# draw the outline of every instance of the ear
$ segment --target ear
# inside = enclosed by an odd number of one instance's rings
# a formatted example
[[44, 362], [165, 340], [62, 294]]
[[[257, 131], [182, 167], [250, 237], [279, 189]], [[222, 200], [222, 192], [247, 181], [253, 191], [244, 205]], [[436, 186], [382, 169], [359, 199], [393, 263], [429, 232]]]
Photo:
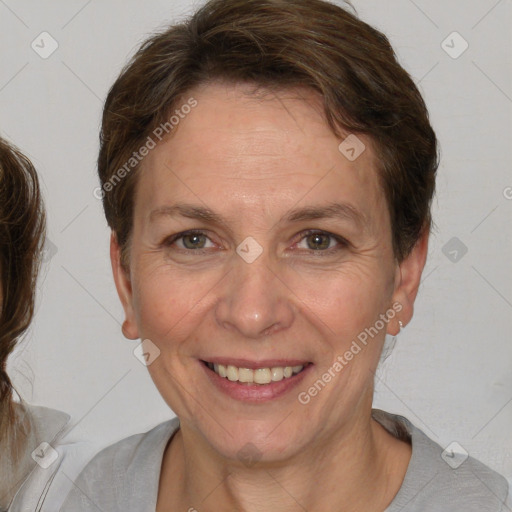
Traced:
[[121, 301], [125, 314], [125, 320], [123, 324], [122, 331], [125, 337], [132, 340], [136, 340], [140, 337], [138, 331], [133, 305], [133, 299], [132, 286], [129, 271], [122, 265], [121, 250], [114, 232], [112, 232], [110, 242], [110, 255], [113, 274], [114, 279], [118, 295]]
[[427, 259], [429, 236], [430, 232], [428, 228], [425, 228], [413, 249], [397, 268], [395, 276], [395, 287], [393, 295], [393, 303], [399, 303], [402, 308], [397, 314], [394, 321], [389, 323], [388, 334], [397, 335], [400, 331], [400, 320], [405, 327], [411, 320], [414, 312], [414, 303], [417, 295], [421, 280], [422, 273]]

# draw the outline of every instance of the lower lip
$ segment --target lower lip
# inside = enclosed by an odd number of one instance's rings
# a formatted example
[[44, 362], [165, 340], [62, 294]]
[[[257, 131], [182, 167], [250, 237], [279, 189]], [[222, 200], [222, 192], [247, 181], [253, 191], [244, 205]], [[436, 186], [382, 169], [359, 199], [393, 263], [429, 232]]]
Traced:
[[257, 384], [250, 384], [230, 381], [229, 379], [221, 377], [202, 362], [200, 361], [201, 366], [212, 383], [222, 392], [232, 398], [241, 401], [255, 403], [267, 402], [281, 397], [289, 393], [300, 384], [313, 365], [311, 364], [307, 365], [301, 372], [283, 380], [263, 385]]

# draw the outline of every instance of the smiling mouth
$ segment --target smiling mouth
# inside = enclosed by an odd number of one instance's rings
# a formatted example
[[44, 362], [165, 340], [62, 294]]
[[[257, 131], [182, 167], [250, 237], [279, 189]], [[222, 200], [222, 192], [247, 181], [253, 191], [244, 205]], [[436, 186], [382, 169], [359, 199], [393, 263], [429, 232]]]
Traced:
[[215, 364], [207, 361], [202, 361], [205, 365], [219, 376], [233, 382], [237, 382], [247, 384], [267, 385], [273, 382], [278, 382], [292, 377], [302, 372], [311, 363], [295, 366], [287, 366], [265, 367], [253, 369], [239, 367], [232, 365]]

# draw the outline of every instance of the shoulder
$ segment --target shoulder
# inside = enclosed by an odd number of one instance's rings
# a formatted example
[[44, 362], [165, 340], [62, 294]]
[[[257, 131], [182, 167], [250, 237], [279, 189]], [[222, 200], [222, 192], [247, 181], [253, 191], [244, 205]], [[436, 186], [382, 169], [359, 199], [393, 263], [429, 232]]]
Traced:
[[73, 489], [67, 497], [61, 510], [62, 512], [87, 511], [108, 510], [112, 512], [138, 506], [137, 510], [151, 510], [151, 503], [156, 506], [159, 479], [163, 455], [168, 442], [179, 427], [179, 420], [175, 418], [157, 426], [146, 433], [134, 435], [117, 442], [101, 451], [90, 461], [74, 483]]
[[98, 470], [102, 473], [106, 472], [108, 474], [98, 474], [98, 478], [107, 476], [111, 470], [114, 471], [121, 469], [125, 472], [131, 468], [136, 466], [138, 470], [142, 466], [153, 467], [155, 463], [156, 454], [160, 454], [159, 450], [162, 450], [162, 456], [170, 436], [176, 431], [179, 425], [177, 418], [176, 418], [160, 424], [151, 430], [145, 433], [137, 434], [121, 440], [109, 446], [98, 453], [86, 467], [82, 473], [81, 478]]
[[[434, 441], [404, 417], [390, 414], [380, 411], [374, 411], [374, 418], [393, 434], [398, 430], [406, 431], [410, 436], [412, 447], [412, 455], [402, 487], [386, 512], [413, 512], [450, 510], [452, 512], [503, 512], [508, 492], [508, 484], [506, 479], [490, 468], [469, 455], [459, 443], [452, 443], [444, 448]], [[390, 424], [395, 424], [395, 431], [390, 430]]]
[[61, 442], [61, 437], [70, 419], [69, 415], [60, 411], [38, 406], [24, 404], [16, 404], [15, 410], [16, 418], [16, 432], [23, 432], [23, 443], [18, 447], [14, 461], [9, 462], [8, 457], [2, 459], [0, 466], [11, 464], [11, 470], [5, 473], [16, 479], [18, 484], [8, 511], [14, 512], [21, 510], [36, 510], [35, 506], [43, 501], [43, 497], [46, 496], [63, 459], [65, 450]]

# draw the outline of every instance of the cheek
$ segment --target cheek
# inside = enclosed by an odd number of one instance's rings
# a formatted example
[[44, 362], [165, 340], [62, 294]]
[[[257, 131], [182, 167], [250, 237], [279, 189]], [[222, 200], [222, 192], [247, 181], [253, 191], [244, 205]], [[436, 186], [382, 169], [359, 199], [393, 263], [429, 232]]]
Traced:
[[307, 308], [317, 324], [321, 321], [324, 325], [324, 330], [329, 331], [329, 336], [344, 340], [357, 334], [362, 330], [375, 322], [376, 317], [387, 309], [387, 304], [392, 291], [385, 276], [379, 272], [377, 266], [348, 263], [340, 269], [301, 275], [292, 288], [299, 299]]
[[198, 325], [200, 316], [207, 303], [208, 295], [207, 291], [211, 289], [213, 285], [212, 279], [199, 273], [194, 275], [175, 272], [163, 265], [157, 268], [141, 267], [134, 280], [133, 302], [137, 323], [141, 336], [151, 339], [158, 345], [174, 340], [182, 339]]

